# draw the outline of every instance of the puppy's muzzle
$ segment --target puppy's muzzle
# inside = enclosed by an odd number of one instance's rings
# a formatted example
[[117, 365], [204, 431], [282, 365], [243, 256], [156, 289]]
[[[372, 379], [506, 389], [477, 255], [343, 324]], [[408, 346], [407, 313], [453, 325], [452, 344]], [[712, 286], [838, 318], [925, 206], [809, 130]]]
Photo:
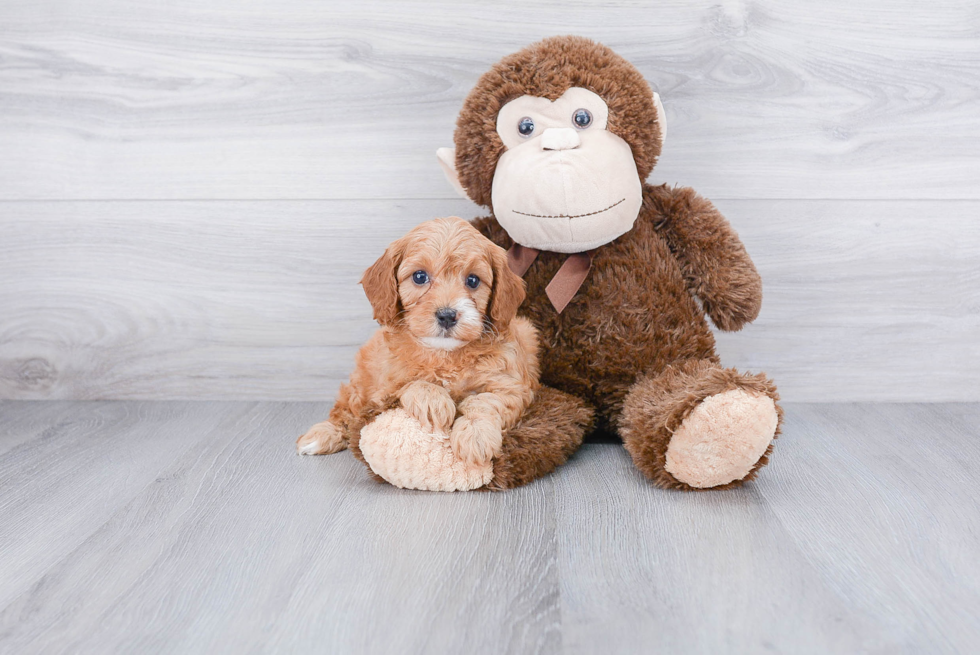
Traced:
[[449, 330], [457, 324], [458, 316], [456, 309], [444, 307], [436, 310], [435, 315], [438, 323], [441, 328], [445, 330]]

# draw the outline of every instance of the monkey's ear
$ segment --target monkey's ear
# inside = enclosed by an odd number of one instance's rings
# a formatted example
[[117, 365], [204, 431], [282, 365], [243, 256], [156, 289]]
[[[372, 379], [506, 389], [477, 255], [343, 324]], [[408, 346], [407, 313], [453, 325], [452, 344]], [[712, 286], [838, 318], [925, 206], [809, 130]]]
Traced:
[[666, 138], [667, 130], [665, 113], [659, 94], [656, 92], [653, 93], [653, 101], [655, 106], [657, 117], [657, 122], [660, 129], [660, 146], [662, 150]]
[[508, 263], [506, 250], [494, 244], [491, 248], [491, 262], [494, 276], [491, 295], [487, 312], [492, 322], [496, 325], [502, 327], [506, 326], [515, 318], [518, 309], [526, 297], [525, 284], [522, 278], [512, 271]]
[[445, 147], [437, 149], [436, 153], [441, 167], [449, 182], [460, 196], [465, 199], [469, 199], [465, 190], [461, 184], [455, 166], [455, 148], [448, 148]]
[[372, 306], [374, 317], [381, 325], [386, 326], [392, 325], [397, 317], [399, 310], [399, 300], [397, 278], [397, 270], [402, 257], [402, 247], [400, 241], [396, 241], [387, 248], [385, 252], [364, 274], [360, 282], [368, 299]]

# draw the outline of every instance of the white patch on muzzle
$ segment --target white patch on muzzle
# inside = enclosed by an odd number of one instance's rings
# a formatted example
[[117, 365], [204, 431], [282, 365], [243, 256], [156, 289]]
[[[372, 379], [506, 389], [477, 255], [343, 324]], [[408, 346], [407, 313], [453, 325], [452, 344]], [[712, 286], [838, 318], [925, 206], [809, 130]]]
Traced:
[[461, 326], [480, 326], [482, 323], [482, 317], [472, 300], [467, 298], [460, 302], [455, 304], [453, 308], [457, 311], [457, 324]]
[[[452, 307], [457, 313], [457, 322], [453, 329], [457, 327], [480, 327], [482, 323], [482, 316], [471, 299], [467, 298], [455, 303]], [[430, 348], [442, 350], [454, 350], [465, 344], [465, 341], [449, 336], [443, 331], [444, 336], [423, 337], [419, 340]]]
[[465, 344], [465, 342], [451, 337], [424, 337], [420, 339], [423, 344], [433, 349], [448, 350], [454, 350]]

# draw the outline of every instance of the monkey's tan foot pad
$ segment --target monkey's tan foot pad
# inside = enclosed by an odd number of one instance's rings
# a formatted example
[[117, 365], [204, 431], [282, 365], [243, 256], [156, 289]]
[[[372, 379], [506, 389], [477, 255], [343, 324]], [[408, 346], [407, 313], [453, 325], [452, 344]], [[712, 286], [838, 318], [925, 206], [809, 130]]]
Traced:
[[741, 389], [735, 389], [705, 398], [688, 416], [674, 433], [667, 447], [665, 469], [678, 480], [696, 488], [712, 488], [744, 478], [764, 454], [773, 439], [778, 421], [777, 411], [773, 400], [767, 396], [754, 394]]
[[359, 448], [372, 471], [393, 485], [402, 488], [435, 491], [457, 491], [477, 489], [487, 484], [493, 476], [492, 462], [481, 464], [471, 464], [456, 458], [446, 436], [424, 430], [419, 422], [399, 407], [383, 413], [361, 430]]

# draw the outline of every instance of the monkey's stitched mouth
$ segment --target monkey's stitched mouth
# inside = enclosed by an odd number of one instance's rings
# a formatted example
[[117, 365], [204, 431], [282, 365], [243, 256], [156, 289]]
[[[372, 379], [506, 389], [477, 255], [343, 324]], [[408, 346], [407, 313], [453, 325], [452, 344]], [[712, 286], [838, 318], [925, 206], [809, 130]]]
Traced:
[[530, 217], [547, 218], [564, 218], [571, 219], [599, 214], [609, 210], [620, 204], [626, 200], [626, 198], [622, 198], [622, 199], [603, 209], [587, 213], [576, 215], [566, 215], [562, 214], [558, 215], [540, 215], [522, 212], [517, 210], [512, 210], [514, 213]]

